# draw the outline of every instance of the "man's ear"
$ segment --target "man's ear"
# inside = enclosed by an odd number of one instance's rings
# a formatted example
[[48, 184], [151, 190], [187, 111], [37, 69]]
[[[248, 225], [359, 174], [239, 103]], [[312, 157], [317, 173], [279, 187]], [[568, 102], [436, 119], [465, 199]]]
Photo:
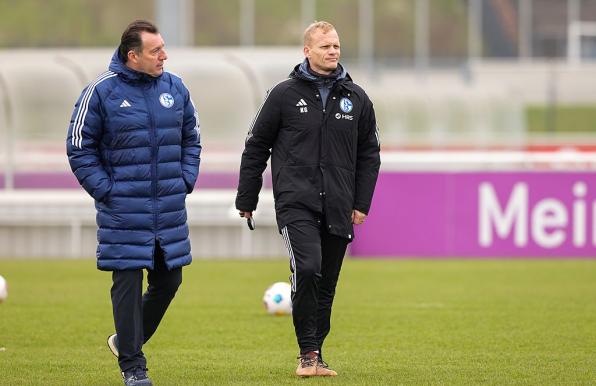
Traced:
[[304, 46], [303, 48], [303, 52], [305, 57], [308, 58], [310, 57], [310, 48], [308, 46]]
[[128, 61], [133, 62], [131, 63], [136, 63], [138, 57], [134, 50], [129, 50], [127, 56]]

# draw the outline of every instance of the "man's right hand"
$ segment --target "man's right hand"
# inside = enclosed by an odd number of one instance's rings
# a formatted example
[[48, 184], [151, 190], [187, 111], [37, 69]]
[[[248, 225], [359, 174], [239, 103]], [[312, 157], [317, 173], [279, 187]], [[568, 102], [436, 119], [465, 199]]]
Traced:
[[240, 209], [239, 213], [240, 217], [245, 218], [252, 218], [252, 211], [241, 211]]
[[247, 219], [247, 223], [250, 230], [254, 230], [255, 228], [255, 223], [253, 218], [252, 217], [252, 211], [239, 211], [240, 217], [245, 218]]

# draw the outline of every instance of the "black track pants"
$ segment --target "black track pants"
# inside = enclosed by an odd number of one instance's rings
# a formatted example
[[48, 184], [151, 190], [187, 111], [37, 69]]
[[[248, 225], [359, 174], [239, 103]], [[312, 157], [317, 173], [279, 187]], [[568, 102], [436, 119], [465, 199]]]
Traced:
[[169, 305], [182, 281], [182, 268], [178, 268], [168, 271], [165, 265], [163, 253], [157, 244], [156, 246], [154, 270], [148, 270], [147, 280], [148, 284], [147, 291], [142, 295], [143, 270], [130, 270], [114, 271], [112, 275], [113, 283], [111, 290], [111, 294], [115, 327], [118, 336], [119, 364], [122, 372], [138, 366], [146, 367], [146, 360], [141, 348], [151, 337], [156, 330]]
[[330, 324], [331, 310], [337, 283], [346, 249], [349, 240], [329, 234], [325, 231], [324, 220], [318, 219], [312, 220], [302, 220], [289, 224], [282, 229], [282, 234], [290, 256], [290, 267], [292, 274], [290, 278], [292, 285], [292, 316], [300, 352], [305, 353], [309, 351], [321, 350], [324, 341], [330, 330]]

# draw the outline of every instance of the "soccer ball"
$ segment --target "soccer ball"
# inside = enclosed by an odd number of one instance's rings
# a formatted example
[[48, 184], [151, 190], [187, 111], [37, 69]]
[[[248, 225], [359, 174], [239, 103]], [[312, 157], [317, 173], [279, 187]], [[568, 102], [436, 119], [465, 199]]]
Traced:
[[8, 293], [7, 283], [5, 279], [1, 276], [0, 277], [0, 303], [1, 303], [7, 299]]
[[265, 291], [263, 298], [263, 303], [268, 313], [275, 315], [288, 315], [292, 313], [291, 292], [291, 287], [289, 283], [283, 282], [276, 282]]

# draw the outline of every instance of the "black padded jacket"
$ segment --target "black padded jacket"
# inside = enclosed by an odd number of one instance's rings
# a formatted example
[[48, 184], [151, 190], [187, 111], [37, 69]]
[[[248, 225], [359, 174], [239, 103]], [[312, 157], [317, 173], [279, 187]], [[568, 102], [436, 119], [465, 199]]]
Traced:
[[353, 209], [368, 214], [380, 166], [380, 144], [373, 105], [363, 89], [352, 82], [348, 73], [336, 81], [330, 92], [324, 109], [318, 89], [313, 80], [301, 73], [298, 64], [287, 80], [282, 81], [270, 89], [250, 128], [241, 161], [239, 183], [236, 201], [236, 209], [244, 211], [252, 211], [256, 209], [260, 190], [262, 186], [262, 174], [271, 155], [271, 168], [277, 221], [279, 229], [312, 213], [324, 215], [327, 231], [332, 234], [352, 240], [354, 236], [351, 215]]

